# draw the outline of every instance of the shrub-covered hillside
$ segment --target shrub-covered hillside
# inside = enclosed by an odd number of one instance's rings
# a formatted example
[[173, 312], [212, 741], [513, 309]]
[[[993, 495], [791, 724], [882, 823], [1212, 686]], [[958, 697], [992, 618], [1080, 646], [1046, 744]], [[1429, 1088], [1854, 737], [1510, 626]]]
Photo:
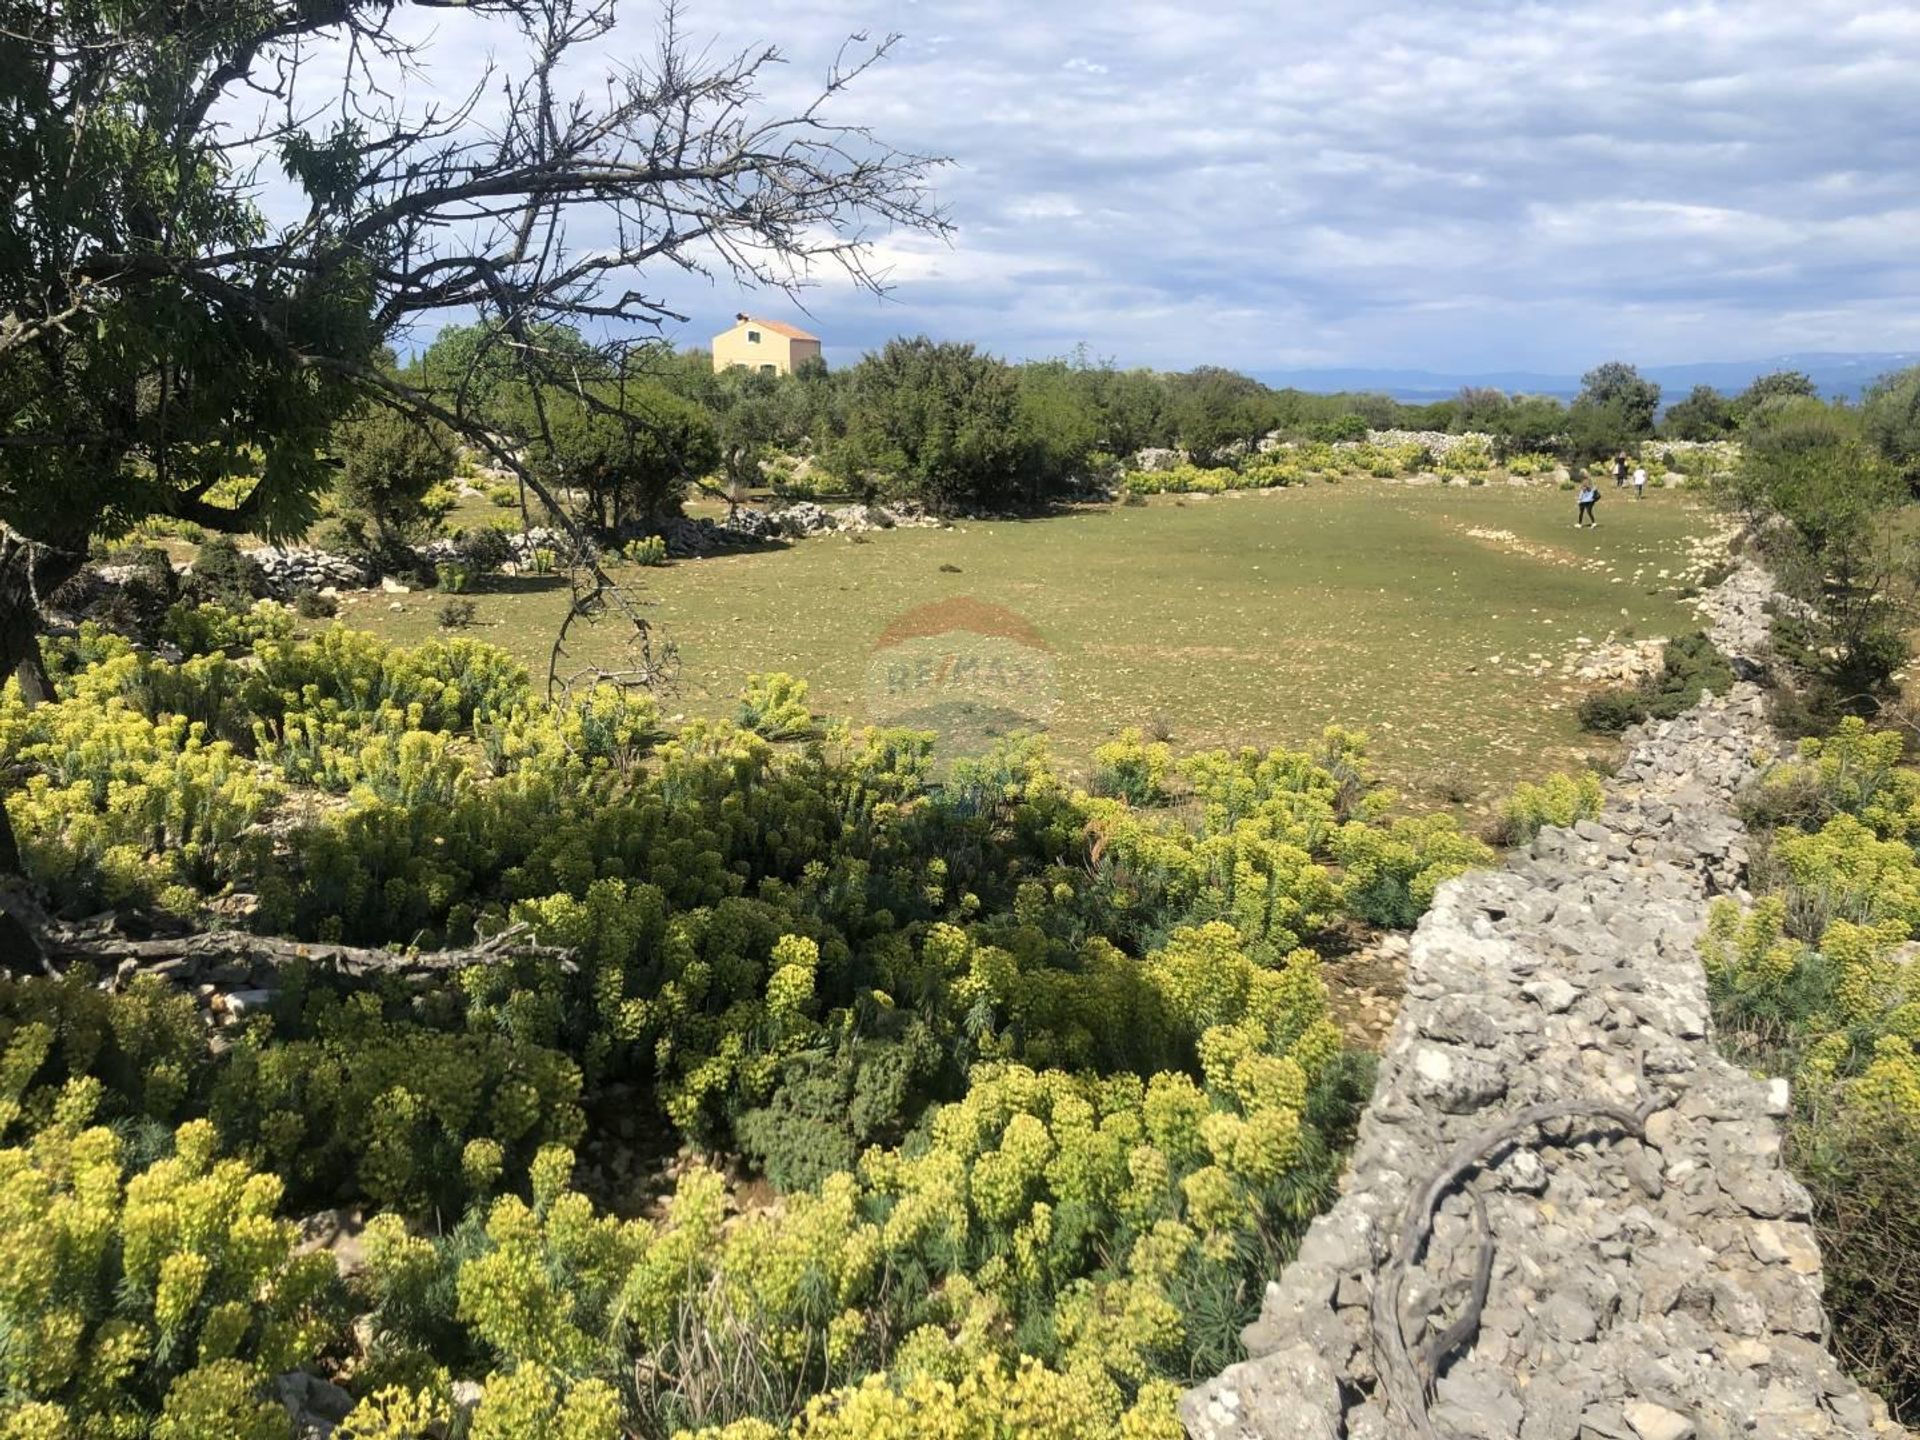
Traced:
[[[1134, 736], [1103, 755], [1102, 799], [1064, 784], [1037, 741], [1013, 741], [931, 782], [927, 736], [824, 724], [776, 706], [788, 745], [724, 723], [664, 728], [650, 699], [605, 688], [552, 710], [503, 654], [465, 639], [400, 650], [346, 629], [296, 641], [284, 611], [180, 612], [168, 627], [190, 653], [172, 664], [95, 629], [50, 648], [54, 702], [0, 704], [0, 752], [25, 782], [9, 799], [29, 873], [72, 912], [121, 909], [362, 945], [458, 946], [521, 924], [547, 949], [464, 969], [425, 995], [298, 966], [210, 1046], [196, 1004], [150, 976], [110, 994], [85, 973], [9, 980], [1, 993], [6, 1381], [0, 1435], [283, 1435], [271, 1377], [297, 1366], [342, 1382], [356, 1401], [343, 1436], [425, 1436], [456, 1413], [474, 1436], [917, 1435], [927, 1415], [1034, 1436], [1172, 1435], [1178, 1385], [1229, 1360], [1266, 1279], [1329, 1188], [1365, 1074], [1329, 1020], [1314, 943], [1356, 922], [1406, 923], [1443, 878], [1487, 856], [1443, 818], [1388, 820], [1358, 735], [1333, 730], [1312, 750], [1173, 755]], [[734, 1157], [778, 1192], [743, 1209], [719, 1170], [695, 1163], [665, 1196], [590, 1196], [571, 1188], [575, 1153], [609, 1096], [625, 1096], [696, 1156]], [[295, 1217], [339, 1204], [375, 1211], [357, 1275], [292, 1249]]]

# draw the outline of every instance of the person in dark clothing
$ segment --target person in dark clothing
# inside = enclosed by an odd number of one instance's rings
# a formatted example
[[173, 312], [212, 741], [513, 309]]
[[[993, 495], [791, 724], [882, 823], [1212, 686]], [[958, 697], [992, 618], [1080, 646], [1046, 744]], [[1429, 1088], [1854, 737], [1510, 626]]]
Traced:
[[1585, 526], [1597, 526], [1597, 519], [1594, 513], [1599, 495], [1598, 488], [1589, 480], [1583, 480], [1578, 493], [1578, 509], [1576, 521], [1576, 529]]
[[1613, 474], [1617, 488], [1624, 488], [1628, 477], [1628, 461], [1624, 452], [1618, 452], [1613, 460]]

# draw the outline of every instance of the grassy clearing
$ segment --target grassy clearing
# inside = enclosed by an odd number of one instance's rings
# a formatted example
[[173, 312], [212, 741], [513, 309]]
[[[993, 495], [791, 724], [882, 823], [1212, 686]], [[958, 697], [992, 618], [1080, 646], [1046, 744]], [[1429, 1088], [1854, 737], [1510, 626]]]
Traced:
[[[1672, 490], [1602, 501], [1600, 529], [1575, 530], [1572, 497], [1550, 487], [1424, 487], [1352, 482], [1238, 496], [1169, 498], [1034, 521], [967, 522], [948, 529], [818, 538], [785, 549], [625, 572], [659, 631], [679, 644], [682, 683], [667, 709], [728, 714], [748, 672], [778, 670], [808, 677], [816, 711], [865, 718], [869, 655], [891, 620], [929, 601], [969, 598], [1011, 610], [1037, 627], [1053, 650], [1062, 702], [1050, 726], [1058, 751], [1076, 767], [1120, 728], [1165, 719], [1179, 748], [1304, 741], [1335, 721], [1368, 730], [1381, 768], [1417, 802], [1477, 797], [1573, 764], [1597, 750], [1573, 716], [1583, 688], [1559, 670], [1571, 653], [1612, 637], [1670, 635], [1691, 627], [1691, 611], [1678, 594], [1710, 518], [1696, 499]], [[540, 670], [566, 600], [562, 584], [523, 577], [477, 594], [479, 635], [516, 652]], [[343, 608], [343, 619], [410, 642], [435, 633], [439, 595], [362, 596]]]

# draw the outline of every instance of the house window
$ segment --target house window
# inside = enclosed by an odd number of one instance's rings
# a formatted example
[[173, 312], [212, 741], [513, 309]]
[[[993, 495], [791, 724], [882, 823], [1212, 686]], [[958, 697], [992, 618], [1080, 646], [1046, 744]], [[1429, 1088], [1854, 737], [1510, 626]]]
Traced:
[[761, 332], [755, 330], [749, 329], [747, 333], [747, 339], [748, 343], [759, 343], [761, 339]]
[[761, 373], [772, 374], [777, 373], [777, 365], [770, 363], [763, 363], [760, 367]]

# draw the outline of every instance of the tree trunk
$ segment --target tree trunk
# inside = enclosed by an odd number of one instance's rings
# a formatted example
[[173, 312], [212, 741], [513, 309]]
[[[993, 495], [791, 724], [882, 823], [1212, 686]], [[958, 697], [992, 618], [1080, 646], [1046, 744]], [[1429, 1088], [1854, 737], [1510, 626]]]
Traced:
[[54, 700], [52, 685], [45, 667], [38, 636], [28, 636], [26, 650], [14, 672], [24, 701], [29, 708]]

